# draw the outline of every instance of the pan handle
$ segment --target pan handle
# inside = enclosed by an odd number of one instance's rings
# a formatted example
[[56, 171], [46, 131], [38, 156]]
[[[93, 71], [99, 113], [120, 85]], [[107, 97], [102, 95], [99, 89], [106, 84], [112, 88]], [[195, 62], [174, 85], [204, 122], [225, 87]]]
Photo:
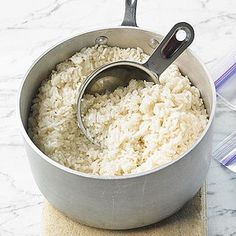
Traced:
[[121, 25], [124, 26], [130, 26], [137, 27], [136, 18], [136, 14], [137, 0], [125, 0], [125, 12], [123, 21]]

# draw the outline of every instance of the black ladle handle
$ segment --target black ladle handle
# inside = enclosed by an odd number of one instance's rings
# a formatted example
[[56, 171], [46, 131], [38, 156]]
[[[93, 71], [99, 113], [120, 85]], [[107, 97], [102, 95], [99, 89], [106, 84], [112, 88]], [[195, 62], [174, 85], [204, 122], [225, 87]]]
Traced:
[[137, 4], [137, 0], [126, 0], [125, 3], [125, 12], [123, 21], [121, 25], [124, 26], [132, 26], [137, 27], [136, 18], [136, 12]]
[[[185, 22], [180, 22], [173, 26], [173, 27], [161, 42], [160, 44], [150, 57], [143, 65], [155, 73], [159, 76], [164, 72], [166, 68], [174, 62], [176, 58], [180, 56], [185, 49], [191, 44], [194, 38], [194, 32], [193, 27], [189, 24]], [[178, 38], [178, 33], [183, 33], [184, 38]]]

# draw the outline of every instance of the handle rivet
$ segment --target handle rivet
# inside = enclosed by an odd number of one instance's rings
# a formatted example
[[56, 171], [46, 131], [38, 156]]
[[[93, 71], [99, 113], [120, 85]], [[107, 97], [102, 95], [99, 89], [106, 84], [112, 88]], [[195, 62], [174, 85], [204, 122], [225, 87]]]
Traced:
[[108, 40], [109, 39], [105, 36], [100, 36], [96, 38], [95, 43], [99, 45], [102, 45], [107, 44]]
[[151, 48], [156, 48], [159, 43], [157, 40], [158, 39], [153, 38], [151, 39], [150, 40], [149, 44]]

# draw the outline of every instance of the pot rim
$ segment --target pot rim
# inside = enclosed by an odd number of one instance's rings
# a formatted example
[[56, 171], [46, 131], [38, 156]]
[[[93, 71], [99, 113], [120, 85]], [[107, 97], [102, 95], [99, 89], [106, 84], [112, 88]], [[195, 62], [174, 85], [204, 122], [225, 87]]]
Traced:
[[179, 161], [183, 158], [195, 148], [202, 140], [204, 136], [205, 136], [211, 125], [215, 114], [216, 106], [216, 93], [214, 83], [209, 72], [208, 71], [205, 65], [199, 58], [199, 57], [188, 48], [187, 50], [196, 58], [203, 68], [209, 80], [213, 97], [212, 100], [212, 106], [211, 113], [208, 120], [207, 126], [198, 138], [191, 147], [174, 160], [156, 168], [138, 173], [131, 174], [119, 176], [103, 176], [81, 172], [70, 168], [63, 165], [55, 161], [42, 152], [34, 143], [29, 136], [24, 126], [21, 118], [20, 109], [20, 103], [22, 92], [23, 87], [26, 80], [30, 72], [38, 61], [42, 58], [48, 53], [56, 47], [65, 42], [81, 35], [97, 31], [117, 29], [127, 29], [138, 30], [142, 32], [145, 32], [157, 35], [163, 37], [162, 35], [148, 29], [129, 26], [117, 26], [115, 27], [103, 28], [98, 28], [88, 31], [84, 31], [78, 34], [68, 37], [52, 46], [42, 54], [38, 57], [36, 59], [30, 67], [25, 74], [20, 86], [18, 93], [17, 100], [17, 106], [16, 111], [21, 133], [23, 137], [30, 147], [42, 158], [46, 161], [51, 164], [55, 167], [70, 174], [73, 174], [82, 177], [91, 179], [104, 180], [124, 180], [132, 178], [137, 178], [151, 174], [162, 170], [174, 164]]

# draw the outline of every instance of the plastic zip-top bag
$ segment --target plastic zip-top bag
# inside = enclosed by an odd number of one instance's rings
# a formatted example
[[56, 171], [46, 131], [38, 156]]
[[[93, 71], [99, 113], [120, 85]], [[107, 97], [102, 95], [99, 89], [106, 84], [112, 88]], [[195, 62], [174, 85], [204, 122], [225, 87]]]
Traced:
[[[231, 56], [227, 55], [221, 60], [221, 65], [219, 65], [214, 69], [213, 70], [213, 78], [217, 78], [215, 81], [215, 85], [218, 97], [220, 97], [225, 104], [227, 106], [231, 109], [235, 111], [236, 111], [236, 50]], [[222, 68], [224, 69], [222, 72]]]
[[[227, 54], [220, 60], [220, 65], [218, 64], [213, 70], [213, 78], [216, 79], [214, 83], [215, 83], [215, 87], [217, 92], [217, 96], [223, 101], [226, 106], [232, 110], [236, 111], [236, 51], [231, 51]], [[220, 143], [214, 151], [212, 156], [223, 165], [232, 171], [236, 173], [236, 131], [235, 131]]]
[[236, 173], [236, 131], [235, 131], [220, 143], [214, 151], [213, 153], [213, 157], [223, 165], [232, 171]]

